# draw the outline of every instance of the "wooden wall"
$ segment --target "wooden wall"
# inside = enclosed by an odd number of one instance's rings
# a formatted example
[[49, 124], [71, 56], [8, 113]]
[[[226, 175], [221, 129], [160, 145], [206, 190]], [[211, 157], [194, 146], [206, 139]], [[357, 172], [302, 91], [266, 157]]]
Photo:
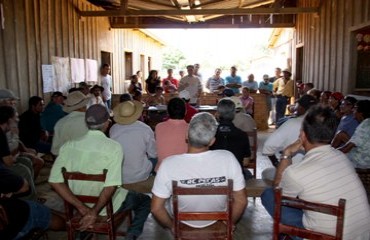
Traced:
[[[321, 2], [321, 6], [319, 14], [303, 14], [297, 16], [297, 21], [295, 37], [295, 43], [296, 47], [303, 47], [303, 82], [313, 82], [316, 88], [323, 90], [340, 91], [346, 94], [354, 92], [355, 75], [355, 50], [353, 47], [354, 35], [353, 30], [366, 26], [370, 26], [370, 0], [358, 0], [354, 1], [342, 0], [299, 0], [299, 7], [317, 6]], [[293, 51], [293, 57], [296, 61], [295, 51]]]
[[[28, 97], [35, 95], [44, 96], [46, 101], [49, 102], [49, 94], [43, 95], [41, 69], [41, 64], [51, 64], [51, 56], [97, 59], [101, 65], [101, 51], [113, 53], [113, 85], [115, 93], [120, 93], [124, 90], [121, 83], [125, 76], [124, 55], [124, 50], [133, 52], [133, 56], [143, 55], [152, 57], [152, 66], [158, 66], [161, 61], [158, 56], [161, 44], [139, 31], [111, 29], [108, 18], [103, 17], [91, 18], [80, 17], [76, 10], [76, 6], [81, 10], [99, 10], [85, 0], [0, 0], [4, 10], [4, 28], [2, 29], [0, 23], [0, 88], [8, 88], [21, 98], [18, 109], [21, 111], [27, 108]], [[139, 69], [138, 63], [133, 63], [134, 71]]]

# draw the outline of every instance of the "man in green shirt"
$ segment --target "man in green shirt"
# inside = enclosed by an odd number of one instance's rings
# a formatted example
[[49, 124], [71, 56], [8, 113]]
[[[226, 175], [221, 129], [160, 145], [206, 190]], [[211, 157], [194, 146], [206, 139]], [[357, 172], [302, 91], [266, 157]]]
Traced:
[[[72, 204], [83, 215], [81, 229], [87, 229], [89, 225], [94, 223], [98, 215], [106, 215], [103, 207], [108, 199], [112, 198], [114, 212], [130, 209], [134, 210], [135, 216], [131, 225], [128, 230], [128, 235], [125, 239], [136, 239], [142, 232], [143, 226], [150, 211], [150, 198], [143, 194], [128, 191], [125, 189], [121, 188], [122, 182], [122, 167], [123, 152], [120, 144], [113, 140], [106, 137], [104, 133], [109, 125], [109, 114], [106, 108], [101, 105], [93, 105], [86, 112], [85, 119], [88, 129], [87, 134], [80, 138], [75, 140], [69, 141], [62, 146], [60, 150], [59, 155], [54, 164], [50, 176], [49, 181], [51, 185], [61, 197]], [[101, 174], [104, 168], [108, 170], [106, 179], [104, 184], [91, 182], [71, 182], [69, 185], [73, 193], [78, 194], [94, 196], [98, 196], [102, 200], [92, 206], [87, 206], [80, 202], [68, 189], [64, 182], [61, 170], [63, 166], [68, 171], [75, 171], [90, 174]]]

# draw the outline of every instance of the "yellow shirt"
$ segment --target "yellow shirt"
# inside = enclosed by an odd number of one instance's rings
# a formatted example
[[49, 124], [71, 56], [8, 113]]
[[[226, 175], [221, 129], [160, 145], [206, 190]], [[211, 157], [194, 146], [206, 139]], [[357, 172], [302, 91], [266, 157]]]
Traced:
[[288, 97], [290, 97], [294, 96], [294, 81], [291, 79], [286, 82], [285, 84], [284, 79], [285, 78], [278, 78], [273, 84], [273, 88], [276, 92], [277, 95], [282, 95]]

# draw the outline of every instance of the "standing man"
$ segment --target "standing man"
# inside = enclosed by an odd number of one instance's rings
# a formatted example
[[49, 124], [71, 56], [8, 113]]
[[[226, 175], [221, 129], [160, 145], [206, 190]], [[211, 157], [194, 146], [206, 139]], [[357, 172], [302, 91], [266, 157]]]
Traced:
[[218, 87], [221, 86], [225, 85], [225, 80], [220, 76], [222, 71], [221, 70], [220, 68], [216, 68], [215, 73], [213, 76], [209, 78], [206, 84], [206, 88], [210, 90], [211, 93], [219, 93], [218, 91]]
[[102, 65], [101, 70], [101, 84], [104, 89], [103, 93], [102, 91], [103, 100], [109, 110], [111, 108], [111, 104], [112, 86], [112, 78], [110, 74], [111, 68], [109, 64], [106, 63]]
[[196, 63], [195, 65], [194, 63], [194, 75], [198, 77], [202, 83], [202, 75], [199, 71], [200, 68], [200, 64]]
[[236, 66], [232, 66], [230, 70], [230, 76], [227, 76], [225, 79], [225, 81], [226, 87], [231, 88], [235, 94], [239, 94], [240, 92], [239, 88], [241, 87], [242, 81], [240, 76], [236, 75], [237, 70]]
[[264, 74], [263, 77], [263, 82], [260, 82], [259, 87], [259, 89], [258, 87], [260, 93], [265, 95], [266, 96], [267, 110], [267, 114], [270, 115], [270, 111], [272, 110], [271, 105], [271, 99], [273, 88], [273, 84], [269, 82], [269, 76], [266, 74]]
[[248, 76], [248, 80], [243, 82], [242, 85], [242, 87], [247, 87], [249, 89], [250, 93], [256, 93], [258, 89], [258, 85], [257, 81], [254, 80], [254, 74], [249, 74]]
[[[233, 179], [233, 207], [232, 218], [235, 225], [243, 213], [247, 203], [247, 198], [245, 190], [245, 181], [243, 177], [241, 168], [237, 160], [231, 152], [223, 150], [218, 150], [210, 151], [209, 148], [214, 142], [217, 129], [217, 122], [213, 115], [206, 113], [199, 113], [193, 117], [190, 123], [187, 137], [188, 149], [186, 154], [176, 155], [169, 157], [162, 163], [155, 180], [152, 191], [153, 195], [151, 209], [152, 213], [159, 223], [165, 227], [172, 230], [174, 225], [173, 219], [166, 209], [166, 201], [172, 196], [172, 181], [177, 181], [180, 187], [223, 186], [227, 185], [227, 179]], [[179, 203], [179, 208], [186, 212], [209, 211], [219, 211], [223, 209], [226, 203], [224, 197], [212, 196], [192, 196], [185, 199]], [[215, 222], [210, 221], [187, 221], [183, 224], [198, 228], [207, 227]]]
[[[284, 149], [279, 168], [282, 172], [277, 172], [277, 176], [275, 179], [275, 184], [282, 188], [284, 196], [325, 204], [337, 205], [339, 198], [346, 199], [346, 205], [344, 217], [344, 224], [343, 239], [370, 239], [370, 209], [366, 195], [366, 192], [363, 185], [346, 155], [330, 146], [330, 142], [335, 133], [336, 125], [336, 120], [329, 107], [314, 106], [307, 114], [303, 121], [298, 140]], [[282, 209], [281, 221], [285, 224], [308, 229], [333, 235], [336, 230], [336, 217], [312, 211], [302, 210], [287, 207]], [[272, 188], [267, 188], [261, 196], [262, 203], [272, 217], [274, 206], [274, 192]], [[303, 147], [306, 153], [301, 163], [292, 164], [292, 156]]]
[[290, 100], [290, 98], [294, 96], [294, 83], [292, 79], [291, 78], [291, 72], [289, 69], [285, 69], [284, 71], [283, 69], [283, 77], [280, 78], [275, 81], [273, 86], [275, 95], [277, 99], [276, 104], [276, 123], [278, 122], [280, 118], [284, 117], [286, 109], [286, 107]]
[[200, 99], [199, 99], [202, 92], [202, 84], [199, 78], [194, 73], [194, 66], [192, 65], [188, 65], [187, 68], [188, 75], [184, 77], [180, 80], [180, 82], [178, 90], [180, 92], [184, 90], [188, 91], [190, 95], [190, 103], [191, 105], [195, 105], [199, 104]]
[[[271, 98], [271, 108], [270, 121], [271, 125], [274, 125], [276, 122], [276, 98], [272, 93]], [[281, 78], [281, 68], [277, 67], [276, 69], [275, 67], [275, 75], [273, 77], [269, 78], [269, 81], [270, 83], [274, 83], [277, 79]]]

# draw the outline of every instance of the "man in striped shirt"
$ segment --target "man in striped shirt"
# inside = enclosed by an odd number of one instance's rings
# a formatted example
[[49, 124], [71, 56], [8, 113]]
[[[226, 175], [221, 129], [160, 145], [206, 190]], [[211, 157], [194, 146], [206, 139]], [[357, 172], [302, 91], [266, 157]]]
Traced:
[[[328, 107], [316, 106], [310, 109], [302, 123], [299, 139], [294, 143], [284, 149], [276, 175], [274, 184], [281, 187], [285, 196], [296, 197], [303, 200], [326, 204], [337, 205], [339, 198], [346, 199], [343, 239], [370, 239], [370, 209], [365, 190], [353, 167], [345, 154], [331, 147], [330, 143], [336, 128], [336, 119]], [[336, 230], [336, 217], [311, 211], [306, 211], [290, 208], [285, 208], [282, 212], [282, 222], [286, 224], [309, 229], [328, 234], [334, 234]], [[265, 190], [261, 197], [263, 204], [269, 213], [273, 215], [274, 204], [272, 188]], [[291, 164], [291, 158], [300, 148], [304, 148], [306, 153], [302, 161], [296, 164]]]

